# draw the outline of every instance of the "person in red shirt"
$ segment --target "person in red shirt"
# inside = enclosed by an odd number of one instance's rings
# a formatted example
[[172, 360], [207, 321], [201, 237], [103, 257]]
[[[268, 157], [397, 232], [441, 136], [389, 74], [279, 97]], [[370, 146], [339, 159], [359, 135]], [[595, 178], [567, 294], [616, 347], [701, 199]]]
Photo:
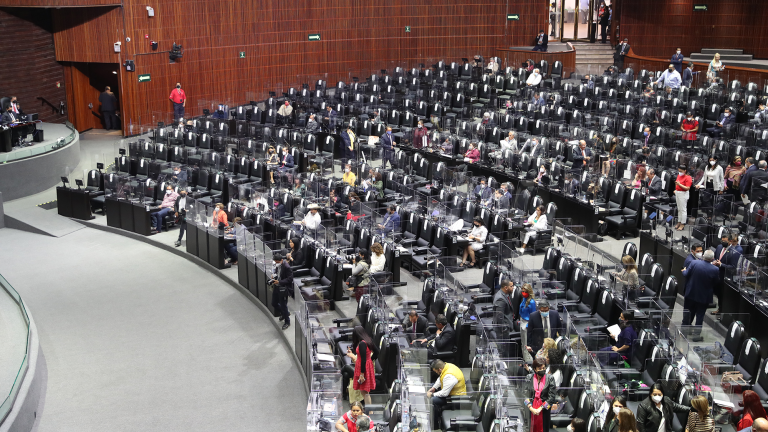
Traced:
[[173, 104], [174, 112], [174, 120], [178, 121], [184, 117], [185, 112], [184, 112], [186, 101], [186, 96], [185, 92], [181, 87], [181, 83], [176, 83], [176, 87], [171, 93], [169, 97]]
[[682, 140], [688, 142], [688, 144], [692, 144], [692, 141], [696, 141], [697, 137], [697, 133], [699, 125], [698, 121], [693, 117], [692, 112], [686, 112], [686, 117], [683, 121], [681, 125], [681, 130], [683, 131]]
[[678, 223], [675, 228], [679, 231], [683, 230], [687, 221], [687, 207], [689, 196], [689, 190], [692, 185], [692, 178], [687, 173], [687, 165], [680, 165], [678, 168], [679, 174], [675, 182], [675, 194], [677, 206], [678, 218]]
[[474, 143], [470, 143], [469, 145], [469, 149], [465, 153], [464, 162], [473, 163], [477, 163], [479, 160], [481, 155], [480, 154], [479, 150], [476, 149]]

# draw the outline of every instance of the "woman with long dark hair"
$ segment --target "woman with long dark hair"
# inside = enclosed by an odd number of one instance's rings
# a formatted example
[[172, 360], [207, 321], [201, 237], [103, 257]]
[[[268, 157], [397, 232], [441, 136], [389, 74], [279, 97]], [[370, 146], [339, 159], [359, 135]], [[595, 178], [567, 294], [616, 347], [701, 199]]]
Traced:
[[626, 396], [622, 395], [617, 395], [613, 400], [611, 404], [611, 408], [608, 412], [602, 428], [602, 432], [618, 432], [619, 428], [618, 421], [618, 417], [620, 410], [628, 408]]
[[759, 395], [755, 392], [751, 390], [747, 390], [743, 392], [742, 399], [743, 408], [742, 412], [742, 416], [737, 425], [737, 432], [747, 428], [751, 428], [755, 419], [760, 418], [767, 418], [766, 412], [762, 405]]
[[286, 258], [292, 267], [301, 266], [304, 264], [304, 257], [301, 248], [301, 241], [298, 237], [294, 237], [289, 240], [290, 251], [287, 253]]
[[621, 313], [619, 319], [619, 325], [621, 332], [617, 335], [608, 335], [614, 339], [612, 346], [603, 348], [600, 351], [612, 351], [611, 353], [600, 357], [601, 362], [608, 364], [614, 365], [618, 363], [622, 357], [624, 358], [631, 359], [634, 342], [637, 338], [637, 334], [632, 323], [634, 319], [634, 313], [630, 310], [626, 310]]
[[348, 348], [346, 356], [351, 358], [354, 363], [353, 388], [363, 393], [364, 402], [367, 405], [371, 403], [370, 391], [376, 388], [375, 375], [375, 370], [373, 364], [373, 360], [378, 357], [378, 349], [373, 342], [362, 326], [355, 326], [352, 335], [352, 346]]
[[[670, 398], [664, 395], [664, 386], [658, 382], [651, 386], [648, 397], [641, 402], [637, 409], [637, 428], [638, 432], [656, 432], [661, 431], [672, 432], [672, 421], [674, 413], [690, 411], [690, 407], [683, 406], [675, 402]], [[620, 425], [619, 432], [625, 432], [624, 425]]]

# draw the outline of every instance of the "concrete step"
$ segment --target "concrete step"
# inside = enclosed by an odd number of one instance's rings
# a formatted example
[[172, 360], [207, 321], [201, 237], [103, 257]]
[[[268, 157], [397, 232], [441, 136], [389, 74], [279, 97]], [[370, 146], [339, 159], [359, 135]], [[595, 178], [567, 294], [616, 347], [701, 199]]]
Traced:
[[720, 49], [706, 48], [701, 50], [701, 54], [706, 54], [712, 56], [717, 53], [721, 53], [721, 57], [724, 55], [739, 55], [743, 54], [743, 50], [739, 49]]
[[[725, 55], [721, 53], [720, 59], [725, 62], [738, 61], [751, 61], [754, 57], [751, 55], [743, 55], [745, 54], [737, 55]], [[694, 61], [711, 61], [714, 56], [713, 54], [693, 53], [692, 52], [691, 57]]]
[[598, 63], [607, 62], [613, 62], [613, 56], [609, 56], [593, 55], [595, 56], [577, 57], [575, 63], [593, 63], [600, 62]]
[[579, 51], [614, 51], [610, 44], [584, 44], [582, 45], [574, 45], [574, 48], [578, 54]]

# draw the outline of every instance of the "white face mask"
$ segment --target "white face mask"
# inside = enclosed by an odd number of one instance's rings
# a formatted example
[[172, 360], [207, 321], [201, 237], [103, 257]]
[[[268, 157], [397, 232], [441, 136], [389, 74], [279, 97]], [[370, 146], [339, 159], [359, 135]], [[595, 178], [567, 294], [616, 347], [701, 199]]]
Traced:
[[166, 195], [170, 195], [173, 191], [171, 190], [166, 190]]
[[712, 166], [713, 166], [717, 163], [715, 161], [711, 161], [708, 163]]
[[679, 50], [678, 49], [677, 54], [680, 54], [682, 52]]
[[730, 113], [724, 113], [725, 118], [726, 117], [730, 116]]
[[545, 168], [541, 167], [543, 168], [540, 168], [540, 172], [544, 173], [545, 172]]
[[695, 253], [694, 256], [698, 259], [702, 259], [703, 254], [701, 253]]
[[571, 425], [569, 424], [566, 429], [567, 429], [567, 432], [573, 432], [573, 429]]
[[652, 396], [652, 400], [657, 404], [661, 402], [663, 398], [663, 396]]
[[350, 172], [350, 170], [351, 169], [347, 168], [346, 167], [345, 172]]

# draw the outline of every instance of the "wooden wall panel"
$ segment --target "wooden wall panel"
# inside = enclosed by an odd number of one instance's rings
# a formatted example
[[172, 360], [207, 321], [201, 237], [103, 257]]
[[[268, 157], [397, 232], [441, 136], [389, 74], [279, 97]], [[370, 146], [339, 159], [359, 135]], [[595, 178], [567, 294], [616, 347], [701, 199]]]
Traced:
[[512, 66], [518, 68], [526, 61], [530, 59], [536, 62], [543, 60], [547, 61], [550, 67], [557, 61], [563, 62], [563, 72], [561, 76], [567, 77], [575, 71], [576, 51], [572, 49], [564, 52], [533, 52], [529, 50], [499, 49], [496, 54], [501, 60], [502, 67]]
[[58, 7], [82, 7], [97, 6], [114, 5], [118, 6], [121, 5], [121, 1], [117, 0], [0, 0], [0, 7], [39, 7], [43, 8]]
[[[689, 0], [645, 0], [641, 1], [625, 1], [620, 13], [620, 32], [622, 37], [628, 37], [630, 44], [638, 55], [662, 58], [669, 58], [679, 46], [686, 56], [705, 48], [743, 49], [746, 54], [751, 54], [758, 58], [768, 58], [768, 28], [764, 24], [768, 17], [768, 3], [764, 0], [719, 0], [711, 1]], [[693, 3], [705, 3], [709, 7], [707, 12], [693, 12]]]
[[14, 34], [23, 35], [22, 37], [6, 37], [0, 38], [0, 78], [0, 97], [16, 95], [24, 111], [28, 113], [38, 113], [41, 120], [48, 122], [64, 122], [68, 117], [60, 115], [59, 111], [37, 99], [40, 96], [57, 108], [66, 97], [64, 73], [62, 67], [55, 59], [50, 13], [46, 11], [35, 11], [15, 9], [0, 9], [0, 28], [6, 29], [6, 35]]
[[[768, 83], [768, 70], [736, 67], [727, 67], [726, 72], [721, 77], [727, 82], [733, 80], [739, 80], [744, 85], [750, 82], [755, 82], [761, 89], [765, 83]], [[665, 70], [669, 64], [669, 59], [661, 58], [652, 58], [638, 55], [634, 53], [634, 50], [630, 50], [630, 54], [626, 56], [624, 67], [632, 67], [636, 74], [641, 70], [645, 69], [652, 72]], [[703, 84], [704, 82], [708, 63], [698, 62], [694, 62], [694, 71], [700, 72], [699, 77], [694, 82], [694, 86], [698, 83]]]
[[[265, 98], [269, 90], [282, 91], [324, 78], [332, 85], [338, 80], [350, 81], [353, 76], [363, 78], [380, 69], [392, 70], [395, 66], [410, 68], [422, 63], [428, 66], [439, 60], [458, 61], [478, 53], [488, 57], [495, 54], [497, 48], [531, 44], [538, 29], [545, 27], [548, 18], [546, 4], [538, 0], [522, 0], [513, 5], [495, 0], [448, 0], [437, 3], [430, 0], [396, 0], [375, 3], [361, 0], [340, 0], [328, 3], [305, 0], [287, 2], [275, 0], [158, 0], [154, 5], [155, 17], [147, 18], [146, 3], [124, 1], [125, 33], [133, 42], [123, 44], [121, 59], [135, 59], [136, 73], [121, 72], [124, 125], [148, 125], [171, 114], [171, 107], [168, 96], [176, 81], [181, 81], [188, 95], [187, 114], [198, 115], [204, 108], [220, 102], [241, 103]], [[176, 64], [169, 64], [167, 52], [174, 42], [184, 45], [184, 57]], [[309, 33], [321, 33], [321, 42], [308, 42]], [[507, 13], [520, 14], [521, 20], [506, 22]], [[151, 81], [138, 83], [138, 74], [151, 74]], [[149, 40], [159, 42], [158, 52], [150, 51]], [[246, 52], [246, 59], [237, 58], [240, 51]], [[405, 26], [411, 26], [411, 33], [405, 33]]]
[[120, 55], [114, 52], [114, 42], [126, 43], [123, 36], [122, 26], [122, 8], [116, 7], [98, 7], [96, 8], [71, 8], [57, 9], [52, 12], [54, 36], [56, 49], [56, 57], [57, 61], [80, 62], [119, 63]]

